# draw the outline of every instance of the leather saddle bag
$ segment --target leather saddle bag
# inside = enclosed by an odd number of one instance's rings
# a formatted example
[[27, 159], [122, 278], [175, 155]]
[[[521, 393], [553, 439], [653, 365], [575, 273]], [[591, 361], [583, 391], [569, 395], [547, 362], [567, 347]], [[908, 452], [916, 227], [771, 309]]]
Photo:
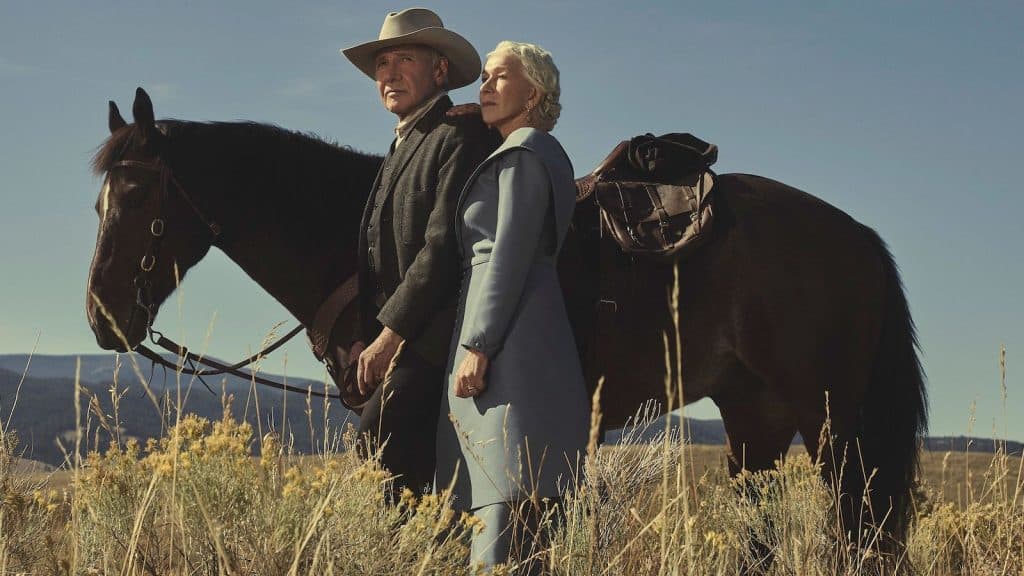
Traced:
[[708, 200], [713, 184], [713, 176], [709, 171], [695, 175], [692, 184], [663, 184], [650, 182], [614, 181], [599, 183], [596, 189], [596, 199], [601, 209], [601, 216], [605, 227], [623, 250], [628, 253], [644, 253], [660, 256], [670, 256], [696, 247], [709, 231], [713, 218], [712, 204]]
[[600, 209], [603, 228], [611, 234], [624, 252], [664, 257], [689, 252], [709, 235], [714, 216], [712, 197], [714, 174], [709, 168], [717, 159], [717, 147], [690, 135], [673, 133], [657, 137], [647, 134], [623, 142], [588, 176], [577, 180], [578, 202], [593, 195]]

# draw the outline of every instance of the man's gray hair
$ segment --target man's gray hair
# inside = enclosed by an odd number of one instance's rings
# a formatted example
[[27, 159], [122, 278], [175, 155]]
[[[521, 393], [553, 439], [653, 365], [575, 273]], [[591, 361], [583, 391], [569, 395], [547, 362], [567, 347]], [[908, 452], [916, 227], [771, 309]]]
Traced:
[[525, 75], [532, 85], [537, 88], [541, 95], [539, 102], [533, 112], [537, 127], [550, 131], [556, 124], [561, 112], [560, 95], [559, 70], [555, 65], [550, 52], [534, 44], [509, 41], [501, 41], [487, 57], [504, 52], [513, 53], [522, 64]]

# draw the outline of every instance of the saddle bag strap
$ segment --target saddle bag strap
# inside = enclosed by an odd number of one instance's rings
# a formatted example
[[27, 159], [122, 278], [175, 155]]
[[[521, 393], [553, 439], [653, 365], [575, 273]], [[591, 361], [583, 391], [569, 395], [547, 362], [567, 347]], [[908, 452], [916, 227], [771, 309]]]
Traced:
[[652, 190], [652, 186], [645, 183], [644, 188], [651, 202], [653, 210], [657, 215], [659, 220], [659, 226], [655, 234], [660, 237], [660, 242], [663, 246], [672, 242], [669, 238], [670, 223], [668, 217], [667, 211], [665, 210], [660, 197], [656, 190]]
[[661, 201], [659, 194], [653, 190], [651, 185], [645, 183], [644, 188], [650, 199], [653, 207], [659, 218], [659, 225], [663, 233], [670, 225], [668, 214]]
[[624, 193], [619, 182], [614, 182], [617, 191], [619, 195], [624, 220], [626, 224], [626, 228], [633, 242], [638, 245], [642, 244], [641, 240], [637, 235], [635, 229], [639, 222], [634, 219], [632, 213], [632, 201], [629, 195]]

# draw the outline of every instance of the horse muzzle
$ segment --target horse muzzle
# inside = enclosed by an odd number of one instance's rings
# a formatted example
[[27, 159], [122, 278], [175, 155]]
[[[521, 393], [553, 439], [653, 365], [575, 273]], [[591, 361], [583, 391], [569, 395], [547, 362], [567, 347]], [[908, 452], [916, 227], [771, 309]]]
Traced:
[[94, 304], [90, 304], [88, 314], [89, 324], [94, 334], [98, 346], [105, 350], [124, 352], [133, 349], [142, 342], [146, 334], [145, 319], [147, 315], [138, 313], [122, 316], [128, 318], [127, 324], [114, 317], [108, 316], [104, 311]]

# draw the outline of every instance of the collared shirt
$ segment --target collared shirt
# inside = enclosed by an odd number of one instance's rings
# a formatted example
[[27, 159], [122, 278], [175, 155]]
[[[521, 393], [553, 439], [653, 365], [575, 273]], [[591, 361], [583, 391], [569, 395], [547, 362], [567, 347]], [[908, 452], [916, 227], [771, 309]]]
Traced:
[[447, 95], [447, 91], [442, 90], [422, 104], [414, 111], [403, 119], [399, 121], [394, 131], [396, 136], [395, 145], [396, 147], [401, 144], [410, 131], [415, 125], [419, 119], [423, 117], [440, 98]]

